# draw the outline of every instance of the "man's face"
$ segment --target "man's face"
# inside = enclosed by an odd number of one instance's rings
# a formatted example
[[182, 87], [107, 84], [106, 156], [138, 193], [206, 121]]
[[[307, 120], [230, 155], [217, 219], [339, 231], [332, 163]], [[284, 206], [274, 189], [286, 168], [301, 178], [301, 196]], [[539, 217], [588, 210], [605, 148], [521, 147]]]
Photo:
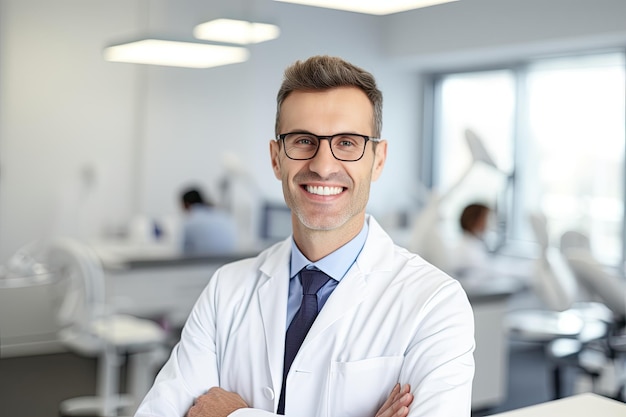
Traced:
[[[328, 140], [323, 140], [315, 157], [309, 160], [291, 160], [286, 156], [281, 144], [273, 140], [270, 146], [272, 164], [275, 175], [282, 182], [284, 197], [294, 216], [294, 229], [300, 225], [312, 230], [332, 230], [342, 228], [354, 228], [359, 231], [363, 221], [371, 183], [379, 177], [385, 161], [387, 145], [385, 141], [378, 143], [375, 154], [372, 150], [373, 143], [367, 142], [364, 156], [359, 161], [343, 162], [333, 158]], [[322, 91], [297, 91], [290, 94], [282, 104], [280, 119], [280, 133], [299, 131], [309, 132], [318, 135], [331, 135], [339, 133], [354, 133], [371, 136], [373, 123], [373, 107], [365, 93], [355, 87], [343, 87]]]

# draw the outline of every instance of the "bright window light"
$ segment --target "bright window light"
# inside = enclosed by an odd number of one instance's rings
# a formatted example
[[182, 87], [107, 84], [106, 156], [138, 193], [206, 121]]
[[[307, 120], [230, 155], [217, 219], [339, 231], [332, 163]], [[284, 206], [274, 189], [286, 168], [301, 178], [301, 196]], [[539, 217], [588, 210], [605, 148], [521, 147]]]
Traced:
[[511, 248], [532, 250], [527, 255], [536, 256], [536, 247], [525, 245], [536, 240], [528, 222], [528, 213], [540, 211], [547, 216], [550, 242], [557, 245], [564, 232], [574, 230], [587, 234], [595, 256], [608, 265], [623, 265], [624, 178], [626, 133], [624, 121], [626, 102], [624, 92], [626, 88], [625, 56], [622, 52], [539, 59], [527, 62], [515, 69], [490, 70], [453, 74], [442, 74], [434, 88], [437, 94], [433, 111], [433, 182], [442, 193], [453, 186], [471, 159], [464, 138], [464, 129], [469, 127], [480, 137], [499, 169], [506, 173], [515, 173], [510, 182], [495, 183], [497, 174], [492, 170], [481, 173], [476, 170], [464, 184], [463, 189], [447, 200], [441, 221], [447, 236], [458, 234], [458, 217], [464, 205], [472, 201], [492, 201]]
[[280, 29], [275, 25], [264, 23], [259, 23], [240, 20], [221, 18], [197, 25], [194, 29], [194, 36], [199, 39], [221, 42], [241, 44], [252, 44], [271, 40], [277, 38], [280, 34]]
[[378, 15], [384, 15], [412, 10], [413, 9], [426, 7], [458, 0], [363, 0], [274, 0], [281, 2], [328, 8], [369, 14]]
[[207, 68], [243, 62], [249, 58], [249, 51], [242, 47], [203, 44], [199, 43], [162, 40], [154, 39], [146, 39], [133, 42], [107, 47], [104, 52], [104, 58], [109, 61], [142, 64], [196, 68]]

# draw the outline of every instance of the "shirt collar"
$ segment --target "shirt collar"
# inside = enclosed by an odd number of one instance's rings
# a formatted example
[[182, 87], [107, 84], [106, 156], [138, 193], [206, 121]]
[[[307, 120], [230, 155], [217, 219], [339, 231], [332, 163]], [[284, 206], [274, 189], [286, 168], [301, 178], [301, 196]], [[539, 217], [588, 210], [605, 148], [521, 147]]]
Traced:
[[290, 266], [290, 277], [292, 278], [296, 276], [300, 270], [308, 266], [313, 266], [322, 271], [336, 280], [340, 281], [356, 260], [366, 241], [369, 227], [366, 220], [359, 234], [350, 241], [330, 254], [316, 262], [312, 262], [307, 259], [298, 248], [293, 239], [291, 243], [292, 247]]

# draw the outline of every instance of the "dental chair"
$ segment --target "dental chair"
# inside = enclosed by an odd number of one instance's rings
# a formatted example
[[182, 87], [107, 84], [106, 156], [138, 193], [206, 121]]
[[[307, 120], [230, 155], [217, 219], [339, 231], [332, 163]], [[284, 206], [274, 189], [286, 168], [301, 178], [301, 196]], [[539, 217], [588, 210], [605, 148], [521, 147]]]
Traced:
[[[607, 323], [601, 319], [607, 317], [607, 308], [598, 303], [580, 301], [578, 283], [559, 248], [550, 245], [546, 217], [541, 213], [530, 213], [529, 220], [540, 247], [540, 254], [536, 260], [531, 284], [531, 288], [542, 304], [541, 308], [527, 308], [510, 311], [507, 315], [505, 322], [511, 339], [541, 345], [551, 366], [550, 377], [555, 398], [562, 397], [561, 371], [564, 364], [568, 364], [580, 351], [579, 346], [585, 346], [593, 340], [601, 339], [607, 333]], [[599, 376], [597, 366], [584, 368], [594, 378]]]
[[[164, 348], [167, 335], [156, 323], [150, 320], [111, 312], [106, 304], [104, 274], [99, 258], [87, 245], [69, 238], [59, 238], [48, 241], [45, 252], [45, 261], [49, 270], [65, 285], [65, 294], [58, 313], [58, 319], [61, 326], [58, 336], [61, 342], [72, 352], [89, 357], [98, 357], [96, 396], [71, 398], [60, 402], [59, 411], [61, 416], [117, 416], [123, 412], [131, 416], [150, 386], [155, 374], [153, 359], [159, 356]], [[127, 386], [128, 394], [119, 393], [121, 370], [126, 358], [128, 371]]]
[[610, 311], [612, 316], [608, 322], [609, 330], [604, 338], [598, 343], [580, 347], [579, 357], [592, 355], [601, 356], [603, 366], [601, 372], [609, 372], [614, 373], [615, 381], [609, 381], [608, 386], [602, 389], [609, 391], [601, 393], [622, 401], [626, 401], [626, 280], [615, 271], [609, 270], [596, 259], [587, 247], [574, 247], [565, 250], [565, 256], [579, 284], [584, 287], [588, 294], [606, 305]]
[[590, 240], [588, 236], [584, 233], [576, 230], [567, 230], [561, 235], [560, 239], [560, 243], [559, 248], [564, 255], [569, 249], [576, 248], [581, 248], [585, 249], [590, 250], [591, 246]]
[[581, 331], [584, 324], [579, 315], [569, 311], [576, 299], [577, 289], [575, 279], [568, 269], [562, 256], [557, 249], [550, 246], [547, 227], [547, 221], [544, 215], [540, 213], [530, 213], [529, 220], [540, 248], [540, 253], [534, 264], [532, 279], [530, 285], [531, 289], [542, 304], [541, 308], [529, 308], [511, 311], [507, 315], [506, 323], [510, 335], [517, 339], [528, 342], [546, 343], [560, 337], [576, 337]]

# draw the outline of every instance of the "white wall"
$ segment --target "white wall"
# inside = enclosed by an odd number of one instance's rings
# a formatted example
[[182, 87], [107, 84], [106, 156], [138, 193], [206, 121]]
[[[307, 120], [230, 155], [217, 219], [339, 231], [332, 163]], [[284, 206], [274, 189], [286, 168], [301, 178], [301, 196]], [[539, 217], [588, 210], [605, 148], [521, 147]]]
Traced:
[[[151, 216], [178, 215], [178, 192], [181, 186], [195, 180], [215, 192], [223, 152], [234, 152], [255, 177], [263, 195], [282, 202], [279, 182], [272, 176], [267, 145], [274, 133], [275, 97], [285, 65], [313, 54], [338, 54], [374, 72], [387, 96], [386, 135], [393, 141], [392, 154], [405, 159], [390, 165], [387, 183], [395, 182], [393, 172], [405, 172], [416, 149], [411, 143], [407, 152], [400, 150], [401, 142], [414, 138], [415, 124], [409, 115], [416, 114], [417, 97], [404, 95], [404, 86], [415, 82], [412, 73], [393, 71], [381, 59], [378, 19], [368, 16], [266, 2], [256, 9], [281, 25], [282, 35], [278, 40], [251, 46], [251, 58], [247, 63], [203, 70], [143, 66], [105, 62], [100, 52], [107, 43], [152, 33], [191, 38], [193, 25], [216, 16], [227, 6], [221, 2], [177, 1], [88, 1], [0, 1], [0, 90], [0, 263], [26, 242], [52, 232], [91, 237], [126, 223], [137, 213]], [[394, 116], [393, 107], [401, 109]]]
[[[500, 59], [568, 43], [568, 48], [614, 44], [626, 38], [626, 2], [618, 0], [576, 1], [467, 0], [386, 17], [377, 17], [259, 0], [250, 2], [183, 0], [138, 1], [118, 0], [0, 0], [0, 263], [26, 242], [52, 232], [91, 237], [128, 222], [136, 214], [159, 216], [178, 213], [177, 196], [180, 185], [197, 180], [214, 192], [224, 152], [234, 152], [254, 175], [263, 196], [282, 201], [279, 181], [274, 179], [269, 165], [268, 140], [273, 136], [275, 97], [285, 65], [314, 54], [337, 54], [373, 72], [385, 96], [384, 137], [390, 140], [389, 159], [383, 175], [372, 191], [370, 211], [379, 216], [406, 204], [417, 172], [421, 106], [419, 68], [465, 64], [479, 58]], [[225, 13], [243, 11], [245, 3], [255, 13], [282, 26], [281, 38], [251, 47], [251, 59], [246, 63], [202, 70], [144, 66], [104, 62], [101, 53], [107, 43], [154, 33], [191, 38], [193, 25]]]

